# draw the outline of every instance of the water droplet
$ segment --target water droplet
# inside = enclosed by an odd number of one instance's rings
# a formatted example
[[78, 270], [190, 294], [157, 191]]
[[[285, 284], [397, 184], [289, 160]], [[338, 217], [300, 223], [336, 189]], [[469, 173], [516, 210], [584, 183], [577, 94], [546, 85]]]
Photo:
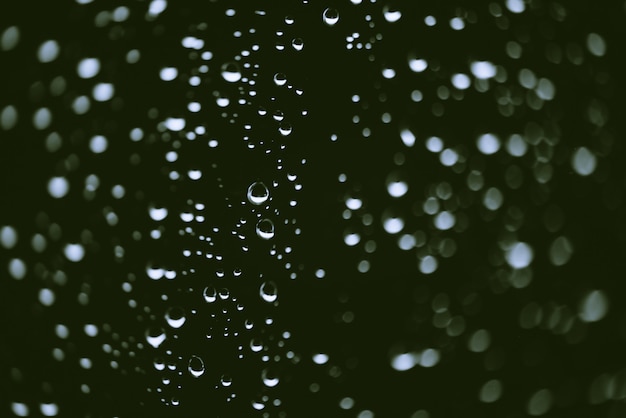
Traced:
[[502, 384], [498, 379], [493, 379], [484, 383], [479, 392], [479, 399], [481, 402], [490, 403], [496, 402], [501, 396], [502, 392]]
[[39, 301], [42, 305], [46, 306], [50, 306], [54, 304], [55, 298], [56, 298], [54, 292], [50, 289], [44, 288], [39, 291]]
[[297, 51], [299, 51], [303, 50], [304, 46], [304, 41], [301, 39], [303, 38], [295, 38], [292, 40], [292, 44], [293, 48]]
[[386, 211], [383, 215], [382, 219], [383, 223], [383, 227], [386, 232], [390, 234], [396, 234], [402, 231], [405, 225], [404, 219], [398, 215], [394, 215], [391, 211]]
[[58, 57], [60, 50], [59, 43], [55, 40], [48, 40], [41, 44], [37, 52], [37, 56], [40, 62], [44, 63], [48, 63], [54, 61]]
[[40, 405], [40, 410], [43, 416], [51, 417], [57, 415], [59, 411], [59, 407], [54, 403], [43, 403], [41, 404]]
[[67, 244], [64, 248], [64, 254], [66, 258], [70, 261], [74, 262], [78, 262], [82, 260], [85, 254], [85, 248], [80, 244]]
[[114, 96], [115, 90], [113, 84], [109, 83], [97, 83], [94, 87], [92, 91], [92, 95], [95, 100], [100, 102], [104, 102], [110, 100]]
[[29, 409], [27, 405], [23, 403], [15, 402], [14, 401], [11, 405], [12, 412], [17, 416], [20, 417], [25, 417], [29, 416]]
[[387, 22], [392, 23], [396, 22], [401, 19], [402, 13], [398, 10], [392, 9], [390, 6], [386, 5], [383, 7], [383, 11], [384, 17]]
[[218, 293], [218, 295], [221, 300], [225, 300], [229, 298], [230, 297], [230, 293], [229, 289], [225, 288], [221, 288]]
[[322, 365], [327, 363], [329, 359], [329, 356], [326, 354], [322, 353], [318, 353], [318, 354], [313, 355], [312, 360], [313, 358], [313, 362], [319, 365]]
[[10, 274], [14, 279], [19, 280], [23, 279], [26, 275], [27, 270], [26, 265], [23, 260], [18, 258], [14, 258], [9, 261], [8, 269]]
[[165, 331], [161, 328], [150, 328], [146, 330], [146, 340], [153, 348], [158, 348], [166, 338]]
[[344, 234], [344, 240], [345, 244], [349, 246], [353, 246], [357, 245], [360, 241], [361, 239], [360, 235], [356, 232], [352, 232], [351, 230], [346, 230]]
[[516, 13], [520, 13], [524, 12], [526, 7], [525, 8], [524, 0], [506, 0], [506, 6], [511, 12]]
[[517, 242], [510, 247], [506, 254], [506, 261], [512, 268], [517, 269], [521, 269], [529, 266], [533, 259], [534, 255], [533, 249], [529, 244], [522, 242]]
[[283, 122], [279, 125], [279, 133], [284, 136], [287, 136], [291, 134], [293, 129], [291, 125], [289, 123]]
[[571, 257], [573, 252], [573, 248], [572, 244], [569, 239], [564, 236], [560, 236], [554, 240], [550, 247], [549, 252], [549, 258], [553, 265], [557, 266], [561, 266], [565, 264], [569, 261]]
[[232, 381], [233, 381], [231, 376], [225, 374], [220, 377], [220, 384], [225, 387], [228, 387], [232, 385]]
[[18, 26], [10, 26], [5, 29], [0, 37], [0, 46], [3, 51], [8, 51], [16, 47], [19, 41], [20, 37], [20, 32]]
[[507, 150], [511, 156], [519, 157], [523, 156], [526, 152], [528, 147], [526, 142], [523, 137], [517, 134], [512, 134], [509, 138], [507, 142]]
[[609, 302], [607, 295], [602, 290], [594, 290], [587, 294], [580, 303], [578, 315], [583, 322], [596, 322], [604, 318], [608, 312]]
[[571, 162], [573, 168], [579, 175], [583, 176], [587, 176], [591, 174], [595, 171], [597, 164], [597, 158], [587, 147], [581, 147], [573, 154]]
[[168, 213], [168, 209], [166, 208], [158, 208], [153, 205], [150, 205], [149, 210], [149, 217], [155, 221], [161, 221], [167, 217]]
[[203, 360], [198, 356], [192, 355], [188, 362], [188, 370], [193, 377], [197, 378], [201, 376], [205, 373], [205, 366]]
[[527, 411], [529, 415], [534, 416], [538, 416], [543, 415], [548, 412], [552, 405], [552, 395], [549, 389], [541, 389], [533, 394], [529, 400], [527, 406]]
[[470, 351], [478, 353], [487, 350], [490, 345], [491, 341], [491, 337], [488, 331], [484, 329], [480, 329], [473, 333], [470, 337], [468, 341], [468, 347]]
[[393, 172], [388, 175], [386, 180], [387, 186], [387, 190], [390, 196], [398, 198], [404, 196], [408, 191], [408, 183], [404, 180], [399, 172]]
[[259, 293], [261, 297], [265, 302], [272, 303], [276, 301], [278, 296], [278, 292], [276, 284], [272, 281], [267, 281], [262, 283], [259, 290]]
[[[340, 408], [344, 409], [345, 410], [351, 409], [354, 405], [354, 399], [349, 397], [345, 397], [341, 399], [339, 404]], [[353, 0], [353, 2], [354, 4], [354, 0]]]
[[446, 211], [442, 211], [435, 216], [434, 220], [434, 224], [437, 229], [442, 230], [448, 230], [452, 228], [456, 223], [456, 216], [452, 212]]
[[3, 130], [9, 130], [13, 128], [16, 124], [18, 119], [18, 114], [17, 110], [14, 105], [10, 105], [4, 107], [0, 113], [0, 125]]
[[0, 230], [0, 243], [5, 249], [9, 249], [13, 248], [16, 244], [18, 239], [18, 234], [14, 227], [10, 226], [3, 226]]
[[471, 83], [471, 81], [469, 77], [465, 74], [459, 73], [452, 75], [451, 81], [454, 87], [458, 89], [459, 90], [465, 90], [470, 87]]
[[339, 15], [337, 10], [333, 8], [326, 8], [323, 13], [323, 21], [326, 25], [330, 26], [334, 26], [339, 20]]
[[103, 153], [108, 147], [108, 142], [107, 138], [101, 135], [96, 135], [91, 138], [89, 146], [91, 151], [96, 154]]
[[439, 362], [440, 358], [440, 354], [438, 350], [429, 348], [429, 349], [424, 350], [421, 354], [419, 362], [420, 366], [428, 368], [433, 367]]
[[217, 292], [215, 288], [211, 286], [209, 286], [204, 288], [203, 294], [204, 300], [208, 303], [212, 303], [216, 301], [217, 299]]
[[165, 67], [160, 70], [160, 71], [159, 75], [162, 81], [170, 81], [174, 80], [178, 76], [178, 72], [177, 68], [173, 67]]
[[165, 315], [166, 322], [173, 328], [179, 328], [183, 326], [186, 321], [185, 311], [179, 307], [173, 307], [168, 309]]
[[77, 72], [79, 76], [84, 79], [94, 78], [99, 72], [101, 67], [99, 58], [85, 58], [80, 61], [77, 67]]
[[480, 152], [486, 155], [491, 155], [497, 152], [500, 148], [501, 144], [499, 138], [491, 133], [487, 133], [482, 135], [478, 137], [477, 142], [477, 146]]
[[400, 133], [401, 139], [404, 144], [408, 147], [412, 147], [414, 145], [416, 138], [414, 134], [408, 129], [402, 129]]
[[471, 71], [474, 76], [479, 79], [487, 79], [495, 77], [496, 73], [496, 68], [494, 64], [490, 62], [486, 61], [475, 61], [471, 63], [470, 68]]
[[491, 187], [486, 191], [484, 195], [483, 202], [484, 206], [488, 209], [494, 211], [498, 209], [502, 206], [503, 202], [503, 195], [501, 191], [495, 187]]
[[441, 152], [440, 157], [440, 162], [445, 166], [450, 167], [457, 163], [459, 157], [457, 152], [451, 149], [446, 149]]
[[184, 129], [186, 124], [186, 120], [182, 118], [174, 118], [170, 117], [166, 119], [164, 123], [166, 128], [170, 130], [175, 132], [180, 131]]
[[262, 350], [263, 348], [263, 343], [260, 339], [256, 338], [253, 338], [250, 342], [250, 347], [253, 352], [258, 352]]
[[277, 86], [283, 86], [287, 83], [287, 79], [285, 74], [281, 73], [276, 73], [273, 78], [274, 82]]
[[606, 43], [602, 36], [596, 33], [591, 33], [587, 36], [586, 43], [587, 47], [590, 52], [594, 55], [599, 57], [605, 55], [606, 51]]
[[361, 208], [362, 206], [362, 201], [361, 199], [353, 198], [347, 198], [345, 204], [346, 202], [346, 207], [351, 210], [357, 210]]
[[270, 387], [275, 387], [279, 382], [279, 377], [269, 369], [265, 368], [262, 372], [262, 380], [265, 386]]
[[235, 82], [239, 81], [242, 77], [241, 71], [239, 65], [234, 62], [229, 62], [222, 65], [221, 70], [221, 74], [224, 79], [229, 82]]
[[68, 193], [69, 189], [69, 183], [65, 177], [52, 177], [48, 183], [48, 191], [51, 196], [58, 199], [64, 197]]
[[431, 274], [437, 270], [438, 266], [438, 259], [431, 255], [427, 255], [420, 261], [419, 266], [419, 270], [424, 274]]
[[260, 205], [266, 202], [269, 198], [269, 191], [266, 185], [262, 182], [257, 181], [251, 184], [248, 188], [247, 193], [247, 197], [249, 202], [255, 205]]
[[256, 225], [256, 232], [259, 237], [263, 239], [268, 240], [274, 237], [275, 233], [274, 229], [274, 225], [272, 221], [266, 218], [265, 218], [258, 221]]
[[392, 368], [398, 371], [404, 371], [409, 370], [416, 366], [420, 362], [420, 357], [419, 353], [413, 353], [402, 353], [392, 357], [391, 364]]

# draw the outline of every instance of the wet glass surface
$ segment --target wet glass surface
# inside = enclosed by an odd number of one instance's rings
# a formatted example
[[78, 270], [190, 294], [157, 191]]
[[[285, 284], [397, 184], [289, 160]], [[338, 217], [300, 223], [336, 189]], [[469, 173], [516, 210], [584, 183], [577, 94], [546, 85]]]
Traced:
[[626, 252], [625, 67], [626, 3], [506, 0], [480, 3], [461, 1], [380, 2], [376, 0], [253, 2], [147, 0], [119, 2], [78, 0], [30, 5], [16, 3], [0, 16], [0, 331], [0, 416], [407, 417], [626, 417], [626, 324], [625, 291]]

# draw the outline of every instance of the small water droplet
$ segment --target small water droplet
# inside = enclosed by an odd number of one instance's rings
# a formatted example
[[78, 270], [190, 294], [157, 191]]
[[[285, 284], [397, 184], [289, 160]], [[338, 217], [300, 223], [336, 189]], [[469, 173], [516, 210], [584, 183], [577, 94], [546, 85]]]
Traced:
[[493, 379], [486, 382], [481, 388], [479, 394], [479, 400], [486, 403], [492, 403], [497, 401], [500, 397], [502, 393], [502, 384], [498, 379]]
[[391, 359], [391, 364], [392, 368], [398, 371], [404, 371], [409, 370], [416, 366], [420, 362], [420, 357], [419, 353], [411, 352], [413, 353], [405, 353], [399, 354], [395, 356]]
[[282, 122], [279, 126], [279, 133], [284, 136], [287, 136], [291, 134], [293, 129], [290, 123]]
[[501, 144], [499, 138], [493, 134], [489, 133], [482, 135], [478, 137], [477, 142], [477, 147], [482, 154], [486, 155], [490, 155], [496, 153], [500, 148]]
[[278, 296], [278, 290], [276, 284], [272, 281], [267, 281], [262, 283], [259, 290], [259, 293], [261, 297], [265, 302], [272, 303], [276, 301]]
[[258, 181], [251, 184], [248, 188], [247, 193], [247, 197], [249, 202], [255, 205], [260, 205], [266, 202], [269, 198], [269, 191], [267, 187], [263, 182]]
[[327, 363], [329, 359], [329, 356], [326, 354], [322, 353], [318, 353], [318, 354], [313, 355], [312, 360], [313, 358], [313, 362], [319, 365], [322, 365]]
[[529, 400], [527, 406], [527, 411], [529, 415], [534, 416], [538, 416], [543, 415], [548, 412], [552, 405], [553, 396], [549, 389], [541, 389], [534, 393]]
[[273, 78], [274, 82], [277, 86], [283, 86], [287, 83], [287, 79], [285, 74], [281, 73], [276, 73]]
[[561, 266], [565, 264], [569, 261], [571, 257], [573, 252], [573, 248], [572, 244], [568, 238], [564, 236], [560, 236], [554, 240], [550, 247], [549, 252], [550, 261], [556, 266]]
[[241, 71], [239, 65], [234, 62], [229, 62], [222, 65], [221, 70], [221, 74], [224, 79], [229, 82], [235, 82], [239, 81], [242, 77]]
[[386, 4], [383, 8], [383, 12], [385, 20], [390, 23], [398, 22], [397, 21], [401, 19], [402, 13], [398, 10], [396, 10], [387, 5]]
[[266, 368], [262, 372], [262, 380], [265, 386], [270, 387], [275, 387], [279, 382], [279, 377], [274, 374], [271, 370]]
[[204, 300], [208, 303], [212, 303], [216, 301], [217, 299], [217, 292], [215, 288], [211, 286], [209, 286], [204, 288], [203, 294]]
[[167, 217], [168, 213], [168, 209], [166, 208], [158, 208], [153, 205], [152, 204], [149, 208], [149, 212], [150, 218], [154, 220], [155, 221], [161, 221], [165, 219]]
[[84, 247], [80, 244], [67, 244], [64, 249], [64, 254], [69, 261], [78, 262], [82, 260], [85, 254]]
[[197, 378], [201, 376], [205, 373], [205, 366], [203, 361], [199, 356], [193, 355], [192, 355], [189, 360], [188, 365], [188, 370], [192, 376], [196, 377]]
[[573, 154], [571, 162], [573, 168], [579, 175], [583, 176], [587, 176], [593, 173], [597, 165], [597, 158], [587, 147], [581, 147]]
[[608, 312], [609, 302], [607, 295], [602, 290], [595, 290], [588, 293], [583, 299], [580, 304], [579, 311], [579, 318], [585, 322], [596, 322], [604, 318]]
[[404, 179], [400, 172], [395, 171], [389, 174], [386, 180], [387, 186], [387, 190], [390, 196], [398, 198], [404, 196], [408, 191], [408, 183]]
[[152, 327], [146, 330], [146, 340], [153, 348], [158, 348], [166, 338], [165, 331], [161, 328]]
[[300, 51], [303, 50], [304, 46], [304, 40], [303, 42], [302, 38], [294, 38], [292, 41], [292, 46], [296, 51]]
[[169, 326], [173, 328], [179, 328], [183, 326], [186, 321], [185, 313], [183, 309], [178, 307], [173, 307], [168, 309], [165, 315], [165, 318]]
[[419, 266], [419, 270], [424, 274], [431, 274], [437, 270], [438, 266], [438, 259], [431, 255], [427, 255], [420, 261]]
[[265, 218], [258, 221], [256, 225], [256, 232], [259, 237], [263, 239], [268, 240], [274, 237], [275, 233], [274, 229], [274, 225], [272, 221], [266, 218]]
[[225, 387], [228, 387], [232, 385], [232, 377], [228, 375], [225, 374], [220, 377], [220, 384]]
[[326, 8], [323, 13], [323, 21], [326, 25], [330, 26], [334, 26], [339, 20], [339, 14], [337, 10], [333, 8]]
[[506, 261], [512, 268], [517, 269], [521, 269], [527, 267], [533, 261], [534, 253], [532, 247], [526, 243], [522, 242], [517, 242], [510, 247], [506, 254]]
[[488, 61], [475, 61], [471, 63], [470, 68], [471, 71], [474, 76], [479, 79], [487, 79], [495, 77], [496, 73], [496, 68], [494, 64]]

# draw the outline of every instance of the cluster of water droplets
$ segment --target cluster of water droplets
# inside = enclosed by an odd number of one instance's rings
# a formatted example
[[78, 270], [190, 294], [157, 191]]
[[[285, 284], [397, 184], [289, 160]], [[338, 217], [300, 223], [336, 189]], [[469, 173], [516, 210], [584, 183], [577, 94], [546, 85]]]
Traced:
[[[290, 141], [307, 140], [296, 122], [309, 115], [299, 74], [290, 73], [279, 61], [267, 63], [260, 59], [268, 49], [294, 60], [315, 45], [295, 15], [282, 16], [274, 37], [263, 39], [256, 32], [269, 12], [226, 9], [220, 17], [232, 23], [231, 55], [220, 52], [205, 22], [184, 25], [175, 56], [164, 58], [156, 68], [142, 67], [142, 57], [151, 53], [133, 48], [131, 19], [137, 16], [149, 23], [153, 35], [165, 32], [159, 21], [174, 8], [164, 0], [111, 8], [77, 0], [114, 50], [122, 70], [109, 69], [110, 56], [96, 48], [81, 55], [58, 39], [41, 35], [34, 45], [20, 24], [0, 28], [1, 55], [28, 48], [39, 69], [26, 102], [10, 96], [0, 106], [0, 130], [9, 136], [27, 129], [35, 133], [51, 163], [40, 168], [45, 175], [34, 191], [46, 207], [26, 222], [4, 222], [0, 228], [1, 257], [11, 285], [41, 319], [63, 303], [87, 311], [98, 297], [96, 282], [115, 285], [133, 322], [141, 323], [142, 333], [135, 333], [121, 321], [69, 325], [72, 319], [61, 315], [53, 324], [54, 346], [45, 356], [71, 375], [98, 368], [115, 369], [122, 375], [148, 373], [134, 362], [135, 355], [149, 351], [157, 378], [149, 381], [148, 391], [169, 407], [185, 406], [187, 386], [215, 390], [225, 403], [236, 402], [242, 363], [258, 375], [256, 396], [243, 400], [251, 410], [282, 411], [283, 401], [277, 391], [289, 380], [283, 371], [303, 358], [289, 348], [291, 333], [283, 330], [278, 314], [287, 280], [305, 276], [290, 241], [301, 233], [296, 217], [302, 185], [297, 173], [307, 161], [288, 152]], [[568, 208], [558, 198], [564, 172], [570, 174], [579, 199], [606, 179], [613, 141], [604, 86], [612, 82], [602, 61], [610, 50], [600, 28], [566, 44], [529, 41], [527, 23], [520, 19], [531, 11], [528, 3], [518, 0], [429, 12], [415, 20], [415, 10], [371, 1], [352, 0], [345, 8], [323, 7], [317, 16], [318, 30], [335, 36], [357, 70], [372, 75], [373, 85], [355, 85], [349, 96], [337, 98], [345, 108], [346, 133], [332, 127], [331, 142], [370, 141], [380, 146], [376, 163], [386, 170], [379, 181], [370, 183], [349, 170], [337, 173], [342, 208], [334, 215], [344, 223], [333, 235], [356, 257], [352, 270], [369, 277], [380, 272], [387, 254], [410, 260], [413, 297], [408, 327], [428, 326], [433, 333], [417, 343], [409, 337], [389, 348], [386, 366], [392, 374], [447, 366], [461, 350], [493, 375], [477, 384], [475, 398], [482, 404], [498, 403], [513, 384], [500, 374], [506, 363], [497, 323], [482, 324], [478, 317], [488, 296], [510, 297], [521, 332], [546, 332], [567, 344], [582, 344], [589, 330], [616, 309], [609, 292], [598, 285], [576, 290], [572, 298], [550, 295], [543, 302], [527, 295], [553, 275], [576, 268], [582, 239], [568, 221]], [[504, 37], [495, 56], [467, 50], [460, 59], [446, 62], [447, 45], [433, 51], [413, 41], [397, 44], [390, 35], [408, 26], [425, 35], [445, 27], [454, 43], [482, 23], [490, 40]], [[122, 72], [138, 68], [156, 88], [177, 92], [183, 106], [160, 102], [133, 113], [132, 122], [115, 122], [133, 103]], [[573, 129], [561, 121], [571, 87], [558, 80], [553, 65], [579, 75], [594, 74], [587, 86], [595, 92], [581, 104], [583, 117]], [[232, 172], [220, 158], [227, 144], [238, 141], [256, 164], [269, 164], [273, 178], [259, 179], [256, 167], [242, 167], [244, 182], [229, 184]], [[594, 377], [588, 389], [592, 404], [624, 399], [624, 371], [606, 371]], [[531, 416], [547, 415], [557, 404], [557, 388], [540, 383], [529, 388], [522, 409]], [[47, 382], [37, 402], [11, 401], [11, 412], [17, 416], [64, 414], [68, 406], [46, 400], [53, 391]], [[308, 362], [338, 382], [357, 367], [323, 351], [315, 351]], [[553, 29], [570, 18], [567, 6], [535, 5], [549, 40]], [[361, 408], [358, 418], [371, 418], [379, 413], [349, 392], [337, 399], [338, 410]], [[459, 284], [445, 275], [456, 264], [467, 266], [463, 253], [474, 254], [477, 267]], [[97, 171], [102, 164], [114, 167], [121, 164], [133, 173], [149, 170], [141, 186], [108, 170]], [[523, 364], [534, 368], [543, 356], [541, 349], [524, 346]], [[484, 121], [465, 122], [464, 113], [471, 107], [484, 106]], [[87, 263], [123, 266], [114, 273], [85, 272]], [[11, 368], [11, 379], [17, 386], [30, 379], [19, 364]], [[355, 313], [347, 307], [336, 314], [340, 326], [353, 324]], [[460, 288], [456, 295], [432, 291], [437, 280]], [[239, 259], [250, 253], [261, 260], [257, 273]], [[322, 280], [333, 267], [330, 261], [313, 275]], [[105, 360], [99, 363], [90, 354], [92, 340]], [[448, 129], [449, 120], [460, 120], [468, 129]], [[148, 253], [140, 268], [125, 262]], [[431, 414], [420, 406], [411, 417], [428, 418]], [[77, 347], [68, 337], [78, 334], [87, 339]], [[159, 154], [159, 171], [148, 167], [155, 154]], [[80, 383], [80, 396], [92, 393], [88, 383]], [[317, 395], [322, 384], [311, 382], [309, 392]], [[156, 180], [163, 188], [155, 192], [147, 184]], [[63, 220], [69, 207], [76, 219]], [[36, 293], [26, 287], [39, 279]], [[120, 159], [116, 150], [131, 150]], [[462, 239], [469, 233], [478, 243]], [[261, 301], [258, 312], [248, 308]], [[529, 233], [539, 227], [539, 239]], [[133, 225], [138, 218], [149, 226]], [[184, 348], [193, 340], [193, 353]], [[210, 124], [227, 126], [221, 132]], [[64, 75], [61, 65], [73, 71]]]

